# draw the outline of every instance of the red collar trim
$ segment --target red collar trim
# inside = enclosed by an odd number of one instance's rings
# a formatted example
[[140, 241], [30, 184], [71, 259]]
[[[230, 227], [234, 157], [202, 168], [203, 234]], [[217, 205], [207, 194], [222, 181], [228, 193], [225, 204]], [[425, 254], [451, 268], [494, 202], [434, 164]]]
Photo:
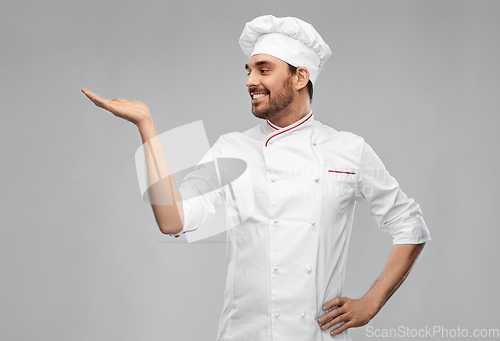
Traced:
[[[311, 118], [313, 114], [311, 110], [311, 112], [307, 118], [306, 118], [301, 122], [287, 129], [277, 133], [273, 135], [266, 140], [265, 146], [267, 147], [269, 141], [274, 137], [278, 135], [288, 131], [297, 127], [304, 123]], [[278, 129], [271, 125], [269, 121], [266, 120], [271, 127], [275, 129]]]
[[279, 130], [279, 128], [275, 127], [274, 123], [273, 125], [269, 120], [266, 120], [266, 121], [270, 127], [276, 130]]

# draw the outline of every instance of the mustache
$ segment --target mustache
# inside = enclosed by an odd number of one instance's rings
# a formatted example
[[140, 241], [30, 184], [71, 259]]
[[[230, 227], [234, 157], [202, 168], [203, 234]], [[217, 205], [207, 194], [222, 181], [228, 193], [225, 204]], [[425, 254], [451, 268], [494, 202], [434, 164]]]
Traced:
[[267, 88], [263, 87], [249, 87], [248, 89], [249, 93], [261, 92], [265, 93], [269, 93], [269, 90]]

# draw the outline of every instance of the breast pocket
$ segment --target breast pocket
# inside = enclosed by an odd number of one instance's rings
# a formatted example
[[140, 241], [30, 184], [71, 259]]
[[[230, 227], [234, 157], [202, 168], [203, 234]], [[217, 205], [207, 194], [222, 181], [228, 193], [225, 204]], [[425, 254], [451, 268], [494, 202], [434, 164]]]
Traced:
[[323, 174], [325, 190], [325, 196], [330, 203], [337, 203], [339, 204], [345, 201], [354, 200], [356, 196], [358, 177], [359, 179], [359, 169], [343, 165], [325, 164], [323, 170]]

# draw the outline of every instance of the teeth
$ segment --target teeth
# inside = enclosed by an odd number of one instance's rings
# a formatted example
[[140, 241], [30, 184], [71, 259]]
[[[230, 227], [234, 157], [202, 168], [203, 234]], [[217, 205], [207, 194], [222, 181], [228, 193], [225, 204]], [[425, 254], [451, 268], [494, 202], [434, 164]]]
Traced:
[[253, 95], [253, 99], [256, 99], [261, 98], [267, 95], [265, 94], [255, 94], [257, 95]]

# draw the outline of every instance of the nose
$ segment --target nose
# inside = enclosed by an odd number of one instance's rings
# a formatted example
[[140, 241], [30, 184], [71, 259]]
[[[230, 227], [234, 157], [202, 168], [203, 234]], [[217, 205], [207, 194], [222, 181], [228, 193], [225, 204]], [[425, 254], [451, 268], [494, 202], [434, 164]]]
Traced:
[[246, 84], [247, 88], [254, 87], [258, 86], [259, 85], [259, 81], [256, 72], [250, 71], [250, 72], [247, 78]]

